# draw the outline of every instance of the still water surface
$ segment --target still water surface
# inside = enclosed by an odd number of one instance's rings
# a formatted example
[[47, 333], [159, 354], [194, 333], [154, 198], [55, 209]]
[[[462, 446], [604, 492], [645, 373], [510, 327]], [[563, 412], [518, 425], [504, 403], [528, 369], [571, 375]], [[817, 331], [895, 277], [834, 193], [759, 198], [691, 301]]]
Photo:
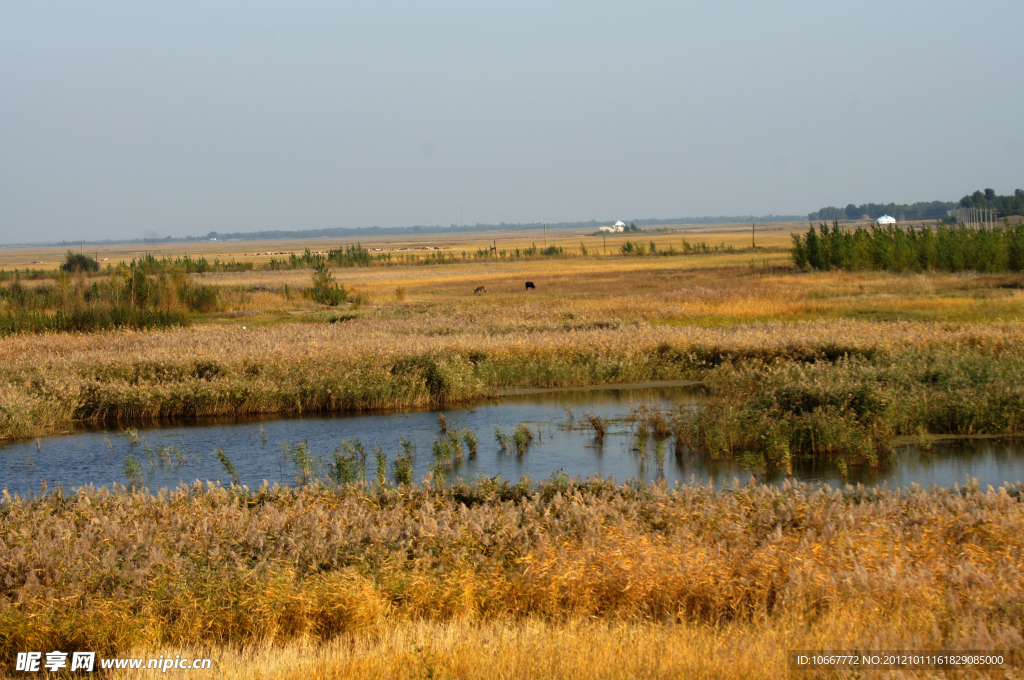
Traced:
[[[379, 443], [391, 462], [397, 456], [400, 436], [416, 444], [415, 481], [426, 475], [433, 459], [431, 447], [438, 434], [437, 410], [386, 414], [179, 423], [140, 428], [136, 444], [117, 429], [94, 429], [32, 441], [0, 446], [0, 488], [23, 494], [39, 492], [45, 480], [47, 487], [108, 486], [115, 482], [125, 484], [125, 458], [132, 454], [141, 464], [145, 485], [153, 491], [199, 480], [231, 481], [214, 452], [221, 447], [236, 469], [241, 483], [255, 488], [264, 482], [294, 484], [297, 469], [282, 453], [282, 443], [306, 442], [313, 455], [322, 457], [324, 467], [343, 440], [360, 440], [368, 452]], [[602, 446], [591, 431], [578, 427], [585, 413], [619, 420], [638, 407], [693, 408], [700, 396], [690, 387], [664, 385], [656, 387], [565, 390], [509, 396], [470, 407], [444, 411], [450, 426], [474, 430], [479, 441], [478, 455], [453, 463], [449, 476], [472, 480], [480, 474], [515, 481], [526, 475], [536, 481], [560, 471], [577, 479], [599, 474], [623, 482], [630, 479], [653, 481], [663, 478], [667, 484], [712, 483], [717, 487], [755, 478], [764, 483], [782, 483], [783, 475], [754, 473], [738, 461], [712, 461], [698, 455], [674, 456], [670, 440], [663, 469], [656, 467], [652, 442], [643, 458], [633, 448], [632, 427], [620, 420], [611, 426]], [[968, 476], [995, 487], [1024, 479], [1024, 451], [1019, 440], [958, 440], [938, 443], [928, 454], [909, 446], [899, 448], [893, 459], [877, 469], [852, 467], [845, 479], [833, 465], [805, 464], [794, 468], [794, 479], [807, 482], [822, 482], [837, 486], [849, 483], [895, 487], [963, 484]], [[493, 435], [497, 425], [509, 434], [524, 421], [534, 433], [534, 441], [525, 454], [502, 451]], [[366, 475], [374, 477], [373, 455], [369, 456]]]

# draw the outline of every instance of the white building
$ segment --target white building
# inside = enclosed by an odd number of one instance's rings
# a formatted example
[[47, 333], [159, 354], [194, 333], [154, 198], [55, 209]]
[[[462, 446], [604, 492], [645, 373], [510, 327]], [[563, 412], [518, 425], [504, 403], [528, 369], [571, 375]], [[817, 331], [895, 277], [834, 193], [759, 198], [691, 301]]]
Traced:
[[897, 221], [892, 217], [887, 215], [883, 215], [876, 220], [876, 225], [895, 225]]
[[616, 222], [613, 226], [603, 226], [599, 227], [599, 232], [614, 233], [620, 233], [625, 231], [626, 225], [621, 220]]

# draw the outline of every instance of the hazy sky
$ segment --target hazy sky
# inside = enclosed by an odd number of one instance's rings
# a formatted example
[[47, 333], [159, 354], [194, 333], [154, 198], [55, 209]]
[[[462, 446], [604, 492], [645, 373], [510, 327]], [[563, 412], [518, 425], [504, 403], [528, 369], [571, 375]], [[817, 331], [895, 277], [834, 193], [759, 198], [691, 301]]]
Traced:
[[863, 0], [856, 2], [745, 1], [695, 2], [290, 2], [56, 3], [0, 2], [0, 242], [119, 238], [281, 229], [759, 214], [804, 214], [825, 205], [955, 199], [985, 186], [1004, 194], [1024, 185], [1024, 61], [1021, 53], [1024, 4], [1018, 0], [978, 2]]

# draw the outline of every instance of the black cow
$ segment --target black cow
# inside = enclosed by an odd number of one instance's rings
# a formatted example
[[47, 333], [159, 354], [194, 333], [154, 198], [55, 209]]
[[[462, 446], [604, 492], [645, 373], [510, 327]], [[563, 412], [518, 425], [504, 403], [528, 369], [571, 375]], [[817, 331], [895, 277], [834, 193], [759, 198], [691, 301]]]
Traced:
[[535, 290], [536, 288], [535, 284], [531, 281], [527, 281], [525, 284], [525, 289], [527, 290], [531, 290], [531, 289]]

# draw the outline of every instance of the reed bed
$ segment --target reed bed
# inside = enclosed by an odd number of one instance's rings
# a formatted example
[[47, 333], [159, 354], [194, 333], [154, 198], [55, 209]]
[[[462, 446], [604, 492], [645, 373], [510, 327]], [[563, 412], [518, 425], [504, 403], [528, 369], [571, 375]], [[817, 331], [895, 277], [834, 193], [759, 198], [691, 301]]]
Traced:
[[670, 327], [641, 324], [610, 327], [573, 320], [571, 327], [553, 328], [551, 318], [524, 314], [519, 319], [505, 311], [501, 315], [477, 317], [477, 325], [451, 326], [458, 315], [401, 319], [355, 318], [339, 324], [291, 325], [262, 329], [211, 327], [148, 332], [124, 331], [88, 335], [62, 334], [9, 337], [0, 347], [0, 438], [34, 437], [81, 422], [132, 423], [167, 417], [381, 409], [448, 404], [474, 399], [506, 386], [573, 386], [671, 379], [716, 379], [720, 367], [738, 362], [834, 362], [844, 356], [871, 356], [876, 362], [910, 353], [936, 354], [937, 361], [962, 362], [977, 353], [1003, 363], [1020, 354], [1024, 325], [1017, 322], [974, 326], [840, 321], [790, 324], [774, 323], [722, 328]]
[[756, 468], [774, 468], [789, 473], [796, 458], [827, 458], [833, 460], [844, 474], [850, 465], [876, 466], [890, 454], [895, 437], [918, 437], [927, 442], [927, 435], [1019, 434], [1024, 431], [1024, 357], [1015, 351], [962, 348], [958, 350], [916, 350], [884, 354], [845, 354], [834, 361], [744, 361], [719, 367], [705, 387], [705, 399], [697, 410], [682, 413], [675, 423], [676, 447], [690, 446], [715, 458], [741, 455]]
[[[783, 647], [856, 642], [858, 647], [892, 648], [893, 643], [954, 649], [1021, 649], [1024, 620], [1024, 514], [1023, 487], [889, 490], [811, 488], [805, 485], [666, 488], [553, 478], [536, 486], [485, 480], [448, 486], [249, 488], [194, 485], [156, 494], [88, 488], [27, 499], [5, 495], [0, 511], [0, 656], [28, 649], [94, 650], [110, 656], [134, 649], [195, 648], [262, 649], [292, 644], [338, 644], [378, 650], [349, 655], [337, 650], [334, 663], [355, 672], [363, 662], [381, 664], [386, 649], [404, 646], [391, 667], [409, 672], [417, 654], [460, 677], [458, 651], [490, 630], [498, 649], [530, 644], [540, 630], [554, 630], [553, 639], [585, 639], [588, 629], [600, 632], [597, 641], [614, 649], [616, 630], [653, 640], [684, 642], [683, 659], [692, 663], [703, 644], [723, 659], [733, 632], [734, 668], [757, 668], [740, 654], [742, 640], [757, 639], [757, 655], [775, 655], [768, 669], [779, 678]], [[465, 631], [420, 648], [396, 638], [402, 632], [444, 630]]]

